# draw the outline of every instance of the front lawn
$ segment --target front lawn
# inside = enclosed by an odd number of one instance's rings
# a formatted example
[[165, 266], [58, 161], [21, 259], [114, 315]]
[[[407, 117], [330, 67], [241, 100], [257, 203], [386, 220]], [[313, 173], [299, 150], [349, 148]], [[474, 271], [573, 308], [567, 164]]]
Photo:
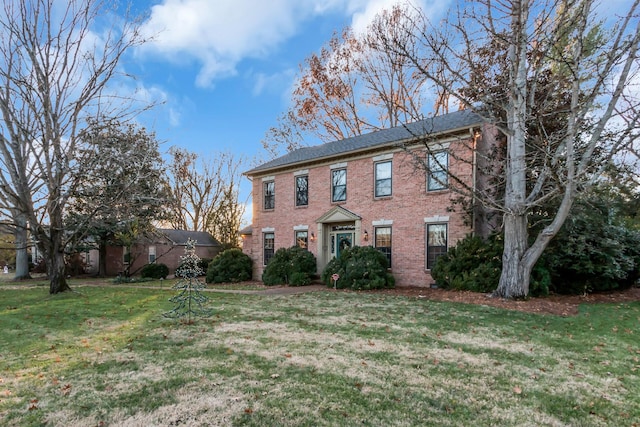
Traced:
[[640, 420], [640, 303], [583, 305], [578, 316], [569, 317], [530, 314], [489, 307], [430, 301], [411, 297], [324, 291], [283, 296], [221, 293], [207, 293], [214, 316], [188, 325], [161, 316], [170, 309], [173, 290], [120, 286], [75, 288], [77, 292], [49, 296], [46, 287], [0, 287], [0, 425], [16, 426], [181, 425], [290, 426], [407, 426], [426, 425], [449, 426], [564, 426], [632, 426]]

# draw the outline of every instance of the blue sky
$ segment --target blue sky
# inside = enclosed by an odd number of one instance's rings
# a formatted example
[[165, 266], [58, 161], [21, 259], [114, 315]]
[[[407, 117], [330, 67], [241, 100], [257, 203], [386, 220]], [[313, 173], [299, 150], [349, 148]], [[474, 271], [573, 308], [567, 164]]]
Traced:
[[[364, 30], [373, 17], [384, 8], [390, 8], [396, 0], [134, 0], [133, 13], [145, 15], [142, 30], [149, 35], [154, 35], [154, 40], [130, 52], [121, 62], [122, 71], [135, 76], [135, 84], [145, 97], [163, 103], [138, 118], [142, 125], [155, 132], [165, 153], [171, 146], [181, 146], [206, 158], [227, 150], [248, 160], [244, 171], [269, 158], [260, 144], [266, 131], [277, 123], [277, 117], [288, 108], [291, 89], [304, 59], [321, 48], [334, 34], [350, 24], [356, 31]], [[450, 0], [414, 0], [414, 4], [432, 11], [434, 17], [441, 15], [450, 4]], [[241, 200], [247, 199], [251, 190], [251, 183], [243, 177]], [[245, 222], [250, 222], [251, 204], [245, 216]], [[306, 141], [311, 146], [318, 141]]]
[[[290, 91], [299, 70], [299, 65], [313, 52], [317, 52], [331, 37], [333, 33], [351, 24], [355, 29], [364, 29], [373, 16], [383, 8], [388, 8], [398, 0], [163, 0], [155, 1], [137, 0], [134, 4], [135, 12], [148, 15], [142, 27], [146, 34], [155, 35], [155, 40], [137, 49], [123, 61], [122, 66], [136, 77], [137, 84], [153, 99], [164, 103], [138, 119], [148, 128], [154, 130], [166, 149], [174, 144], [206, 156], [213, 152], [230, 151], [253, 158], [266, 159], [260, 142], [268, 129], [276, 124], [277, 117], [287, 109]], [[444, 10], [450, 1], [427, 0], [415, 3], [440, 11]]]

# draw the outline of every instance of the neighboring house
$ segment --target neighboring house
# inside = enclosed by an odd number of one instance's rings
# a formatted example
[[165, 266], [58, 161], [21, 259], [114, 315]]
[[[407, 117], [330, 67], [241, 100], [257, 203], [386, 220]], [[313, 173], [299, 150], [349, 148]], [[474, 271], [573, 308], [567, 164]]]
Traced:
[[[434, 283], [430, 271], [436, 259], [467, 234], [480, 231], [486, 235], [486, 229], [479, 206], [472, 206], [473, 215], [463, 213], [460, 208], [452, 209], [453, 201], [460, 195], [450, 189], [449, 171], [469, 187], [480, 186], [478, 162], [482, 162], [489, 147], [494, 145], [496, 132], [477, 115], [469, 111], [459, 111], [430, 119], [317, 146], [299, 149], [245, 172], [253, 184], [253, 223], [242, 231], [243, 249], [254, 261], [254, 277], [260, 278], [267, 262], [277, 249], [297, 245], [307, 248], [316, 256], [319, 274], [329, 261], [347, 247], [355, 245], [371, 245], [385, 253], [398, 286], [428, 286]], [[430, 168], [430, 174], [417, 167], [416, 158], [426, 162]]]
[[185, 255], [185, 249], [188, 239], [196, 240], [195, 253], [201, 258], [214, 258], [221, 250], [221, 244], [210, 234], [205, 232], [165, 229], [158, 229], [148, 236], [140, 238], [130, 249], [122, 246], [112, 246], [107, 248], [107, 275], [113, 276], [127, 272], [132, 275], [138, 275], [144, 265], [155, 262], [167, 265], [172, 276], [180, 263], [181, 257]]

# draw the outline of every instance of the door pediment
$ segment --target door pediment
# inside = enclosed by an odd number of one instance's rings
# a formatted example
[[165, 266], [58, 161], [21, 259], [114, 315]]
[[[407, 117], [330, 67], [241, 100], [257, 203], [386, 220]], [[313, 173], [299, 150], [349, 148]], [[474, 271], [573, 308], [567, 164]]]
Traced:
[[360, 216], [340, 206], [336, 206], [324, 214], [315, 221], [318, 223], [329, 223], [344, 222], [361, 220]]

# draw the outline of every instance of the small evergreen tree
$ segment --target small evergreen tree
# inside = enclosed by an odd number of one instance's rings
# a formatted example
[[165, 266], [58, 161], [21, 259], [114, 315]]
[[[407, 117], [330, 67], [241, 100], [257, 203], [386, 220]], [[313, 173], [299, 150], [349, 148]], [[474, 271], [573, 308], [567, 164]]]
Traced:
[[200, 259], [195, 252], [195, 241], [188, 239], [185, 249], [185, 255], [181, 257], [181, 263], [174, 274], [181, 279], [172, 287], [179, 292], [169, 300], [175, 304], [174, 309], [164, 314], [165, 317], [174, 318], [185, 318], [188, 324], [194, 323], [192, 317], [207, 317], [212, 313], [203, 306], [209, 299], [201, 292], [206, 286], [197, 278], [204, 273], [200, 266]]

